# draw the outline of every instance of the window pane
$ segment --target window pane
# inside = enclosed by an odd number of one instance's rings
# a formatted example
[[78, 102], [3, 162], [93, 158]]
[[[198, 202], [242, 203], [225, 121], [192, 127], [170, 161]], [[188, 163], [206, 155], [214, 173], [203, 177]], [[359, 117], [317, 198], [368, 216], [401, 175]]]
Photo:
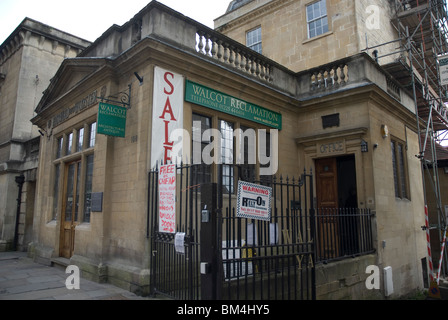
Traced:
[[222, 177], [222, 181], [224, 192], [230, 193], [234, 193], [234, 173], [233, 160], [234, 154], [233, 127], [234, 129], [233, 123], [222, 120], [220, 121], [221, 143], [221, 149]]
[[398, 174], [397, 166], [396, 153], [395, 142], [392, 141], [391, 143], [392, 159], [393, 173], [394, 177], [395, 195], [396, 197], [400, 197], [399, 189]]
[[66, 154], [66, 155], [70, 155], [72, 153], [73, 137], [73, 133], [70, 133], [67, 137]]
[[[211, 166], [203, 163], [202, 152], [206, 146], [210, 143], [210, 140], [203, 140], [203, 135], [204, 131], [211, 128], [211, 118], [196, 114], [193, 114], [193, 125], [192, 129], [193, 135], [192, 139], [193, 141], [193, 163], [198, 165], [193, 167], [192, 173], [195, 180], [195, 184], [207, 183], [211, 182]], [[200, 148], [196, 147], [198, 144], [200, 144]]]
[[398, 144], [399, 164], [400, 173], [401, 193], [401, 197], [403, 198], [407, 198], [406, 178], [405, 171], [404, 151], [403, 145], [402, 144]]
[[75, 164], [71, 164], [68, 169], [67, 184], [67, 188], [65, 202], [65, 221], [71, 221], [72, 219], [73, 206], [74, 200], [73, 202], [74, 192], [74, 182], [75, 168]]
[[79, 206], [80, 194], [80, 190], [81, 172], [81, 162], [78, 162], [77, 164], [76, 177], [76, 186], [75, 205], [75, 214], [74, 221], [78, 221]]
[[95, 146], [96, 132], [96, 122], [95, 122], [91, 124], [89, 129], [90, 133], [89, 142], [88, 147], [91, 148]]
[[311, 5], [307, 7], [307, 20], [308, 22], [314, 19], [313, 10], [313, 5]]
[[59, 188], [60, 167], [60, 164], [57, 164], [55, 167], [54, 187], [53, 188], [53, 220], [55, 220], [57, 216], [58, 212], [57, 213], [58, 208], [58, 204]]
[[240, 137], [240, 141], [241, 145], [239, 147], [243, 154], [242, 155], [244, 160], [241, 166], [241, 176], [243, 180], [251, 182], [255, 181], [256, 175], [256, 154], [255, 150], [256, 142], [256, 133], [254, 129], [245, 126], [241, 126]]
[[63, 137], [61, 137], [57, 139], [57, 144], [56, 159], [60, 158], [62, 156], [63, 142]]
[[93, 177], [94, 155], [89, 155], [86, 159], [86, 168], [85, 187], [84, 192], [85, 196], [84, 201], [84, 213], [83, 222], [90, 222], [91, 210], [91, 197], [92, 193]]
[[82, 151], [84, 135], [84, 128], [82, 128], [78, 130], [78, 137], [76, 151], [78, 152]]

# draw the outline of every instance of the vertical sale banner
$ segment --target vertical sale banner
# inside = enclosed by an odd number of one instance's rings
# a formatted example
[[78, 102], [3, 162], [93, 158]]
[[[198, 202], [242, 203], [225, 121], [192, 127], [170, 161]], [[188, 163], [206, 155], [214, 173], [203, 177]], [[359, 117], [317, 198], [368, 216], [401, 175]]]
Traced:
[[[182, 153], [182, 148], [176, 145], [176, 141], [171, 140], [171, 134], [177, 129], [183, 129], [183, 110], [184, 88], [184, 78], [180, 75], [163, 69], [159, 67], [155, 67], [154, 74], [153, 112], [152, 123], [151, 163], [151, 168], [155, 167], [157, 162], [165, 164], [169, 162], [174, 164], [178, 161], [177, 157]], [[178, 150], [178, 154], [174, 154], [174, 149]]]
[[158, 183], [159, 191], [159, 232], [166, 233], [174, 234], [176, 229], [176, 165], [172, 164], [173, 165], [164, 165], [160, 167], [159, 174], [159, 179]]

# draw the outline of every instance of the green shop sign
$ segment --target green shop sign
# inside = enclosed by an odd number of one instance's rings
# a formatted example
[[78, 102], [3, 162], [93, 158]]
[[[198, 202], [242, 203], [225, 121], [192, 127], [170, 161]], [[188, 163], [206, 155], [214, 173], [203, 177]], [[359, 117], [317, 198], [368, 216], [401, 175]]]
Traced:
[[99, 104], [98, 119], [98, 124], [97, 133], [117, 137], [125, 137], [126, 119], [127, 109], [123, 107], [113, 105], [109, 104], [101, 103]]
[[255, 122], [280, 130], [282, 129], [282, 115], [278, 113], [236, 98], [214, 90], [196, 83], [186, 80], [186, 88], [185, 101], [200, 105], [209, 108]]

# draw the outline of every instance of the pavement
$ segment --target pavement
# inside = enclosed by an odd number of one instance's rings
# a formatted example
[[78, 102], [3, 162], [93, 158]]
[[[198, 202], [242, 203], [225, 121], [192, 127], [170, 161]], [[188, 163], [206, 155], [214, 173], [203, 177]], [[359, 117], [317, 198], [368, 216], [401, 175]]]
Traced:
[[[99, 283], [82, 278], [80, 278], [79, 289], [68, 289], [66, 286], [66, 281], [70, 274], [66, 273], [62, 268], [52, 267], [37, 263], [27, 256], [27, 252], [0, 252], [0, 300], [166, 300], [166, 298], [159, 299], [150, 297], [141, 297], [129, 291], [107, 283]], [[439, 288], [441, 295], [441, 300], [448, 300], [448, 281], [445, 279], [441, 281]], [[428, 297], [427, 300], [439, 300]]]
[[80, 278], [79, 289], [68, 290], [65, 283], [70, 274], [60, 268], [52, 267], [36, 263], [32, 259], [28, 257], [26, 252], [0, 252], [0, 300], [158, 300], [153, 298], [137, 296], [136, 294], [110, 284], [99, 283]]

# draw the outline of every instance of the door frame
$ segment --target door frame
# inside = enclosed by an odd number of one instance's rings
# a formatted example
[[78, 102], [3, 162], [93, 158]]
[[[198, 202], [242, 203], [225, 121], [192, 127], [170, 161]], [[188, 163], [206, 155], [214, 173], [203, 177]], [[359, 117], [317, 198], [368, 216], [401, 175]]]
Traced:
[[[59, 241], [59, 256], [67, 258], [71, 258], [74, 252], [75, 230], [76, 227], [79, 223], [79, 207], [81, 194], [79, 194], [82, 174], [82, 162], [81, 158], [76, 160], [64, 163], [64, 172], [63, 183], [62, 204], [60, 218], [61, 219]], [[71, 220], [67, 221], [66, 218], [67, 200], [69, 169], [74, 164], [73, 183], [73, 202], [71, 216]], [[69, 236], [68, 243], [69, 243], [68, 254], [67, 253], [66, 238], [68, 229]], [[78, 211], [76, 216], [76, 214], [76, 197], [78, 200]]]

